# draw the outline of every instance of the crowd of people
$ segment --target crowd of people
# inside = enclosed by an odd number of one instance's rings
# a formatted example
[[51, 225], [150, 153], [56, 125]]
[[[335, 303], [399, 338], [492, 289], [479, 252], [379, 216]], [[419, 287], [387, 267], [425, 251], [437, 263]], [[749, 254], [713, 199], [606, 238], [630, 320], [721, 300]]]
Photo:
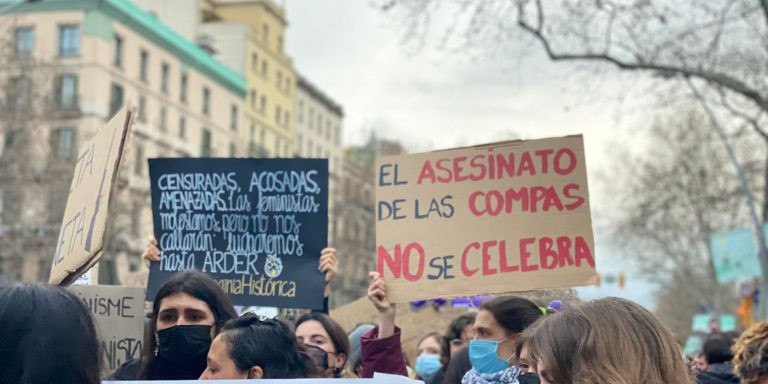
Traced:
[[[634, 302], [618, 298], [606, 298], [566, 307], [561, 304], [548, 308], [523, 297], [499, 296], [483, 303], [476, 311], [457, 316], [446, 330], [435, 330], [424, 335], [418, 343], [418, 357], [408, 365], [401, 341], [401, 328], [410, 324], [398, 324], [396, 305], [390, 301], [386, 282], [377, 272], [371, 272], [367, 295], [379, 316], [376, 324], [360, 324], [349, 334], [325, 311], [306, 313], [290, 323], [249, 313], [238, 316], [230, 299], [208, 275], [198, 272], [183, 272], [175, 275], [159, 290], [153, 303], [141, 357], [127, 362], [109, 375], [109, 380], [254, 379], [283, 378], [370, 378], [376, 372], [414, 377], [428, 384], [498, 384], [527, 383], [560, 384], [615, 383], [621, 384], [714, 383], [768, 384], [768, 323], [757, 324], [742, 334], [714, 333], [708, 336], [700, 356], [686, 361], [678, 342], [653, 314]], [[82, 301], [64, 288], [30, 283], [0, 286], [0, 383], [47, 384], [99, 384], [102, 366], [98, 337], [90, 312]], [[335, 250], [324, 250], [319, 267], [331, 281], [337, 270]], [[157, 248], [151, 243], [145, 258], [155, 261]]]

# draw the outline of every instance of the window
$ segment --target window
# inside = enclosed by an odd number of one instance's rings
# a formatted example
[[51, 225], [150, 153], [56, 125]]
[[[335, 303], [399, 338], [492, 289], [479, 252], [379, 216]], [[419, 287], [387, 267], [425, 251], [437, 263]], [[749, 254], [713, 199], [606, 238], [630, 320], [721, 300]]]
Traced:
[[123, 63], [123, 38], [116, 34], [113, 37], [113, 50], [114, 48], [113, 57], [113, 65], [117, 67], [122, 67]]
[[168, 63], [162, 63], [161, 68], [161, 90], [162, 92], [168, 94], [169, 72], [170, 68]]
[[59, 55], [63, 57], [79, 56], [79, 27], [76, 25], [63, 25], [59, 27]]
[[291, 81], [290, 77], [286, 77], [285, 81], [284, 82], [284, 90], [285, 92], [290, 94], [291, 86]]
[[255, 89], [251, 89], [250, 94], [250, 101], [251, 107], [255, 109], [256, 108], [257, 100], [257, 94]]
[[210, 91], [207, 87], [203, 87], [202, 102], [202, 113], [206, 115], [210, 115]]
[[146, 97], [142, 95], [139, 96], [138, 115], [138, 120], [142, 122], [146, 122]]
[[308, 140], [307, 143], [307, 157], [312, 158], [313, 158], [314, 149], [312, 140]]
[[236, 157], [237, 153], [236, 147], [235, 143], [230, 143], [229, 150], [229, 157]]
[[284, 113], [283, 122], [285, 126], [290, 126], [290, 115], [289, 111], [285, 110]]
[[15, 38], [16, 58], [26, 58], [30, 57], [34, 48], [34, 29], [30, 27], [25, 27], [23, 28], [17, 28], [15, 32]]
[[58, 107], [64, 109], [71, 109], [77, 107], [77, 97], [78, 79], [76, 75], [66, 74], [57, 77], [56, 86], [56, 99]]
[[261, 73], [262, 77], [267, 78], [268, 73], [268, 64], [266, 60], [262, 60], [261, 69]]
[[279, 36], [278, 37], [278, 44], [277, 48], [278, 52], [281, 52], [283, 49], [284, 39], [282, 35], [281, 35]]
[[334, 141], [335, 145], [340, 146], [341, 144], [341, 129], [340, 125], [336, 125], [334, 131]]
[[116, 83], [112, 83], [110, 93], [110, 112], [109, 114], [111, 118], [114, 114], [122, 108], [123, 102], [123, 98], [124, 94], [122, 86]]
[[230, 128], [235, 131], [237, 130], [238, 122], [238, 109], [236, 105], [232, 105], [231, 108], [230, 124]]
[[186, 73], [182, 73], [181, 75], [180, 82], [180, 101], [186, 103], [187, 99], [187, 88], [188, 78]]
[[312, 129], [314, 128], [314, 110], [311, 106], [309, 109], [308, 122], [309, 128]]
[[283, 76], [281, 71], [278, 71], [277, 74], [277, 88], [281, 90], [283, 89]]
[[326, 119], [325, 134], [326, 132], [326, 139], [330, 140], [331, 138], [331, 123], [330, 119]]
[[259, 142], [263, 147], [266, 143], [266, 131], [263, 127], [260, 132], [260, 140]]
[[204, 157], [209, 157], [212, 155], [211, 150], [211, 140], [212, 142], [211, 131], [208, 129], [203, 129], [202, 135], [201, 150], [201, 156]]
[[15, 142], [15, 132], [13, 129], [9, 128], [5, 131], [4, 138], [4, 143], [3, 145], [5, 150], [12, 148]]
[[320, 113], [318, 112], [316, 116], [316, 128], [318, 132], [322, 134], [322, 117]]
[[280, 106], [279, 105], [275, 107], [275, 121], [278, 125], [281, 123], [281, 119], [282, 111]]
[[138, 176], [143, 176], [144, 160], [144, 146], [140, 144], [135, 147], [136, 149], [134, 162], [134, 174]]
[[302, 152], [303, 136], [301, 133], [297, 133], [296, 138], [296, 147], [295, 149], [296, 153], [298, 156], [302, 156]]
[[298, 112], [297, 118], [297, 122], [301, 123], [303, 122], [303, 118], [304, 104], [303, 100], [299, 100], [298, 105], [298, 109], [297, 114]]
[[275, 155], [278, 157], [282, 157], [280, 153], [281, 145], [281, 140], [279, 136], [276, 136], [275, 138], [274, 147]]
[[52, 146], [52, 150], [57, 156], [62, 157], [69, 158], [74, 156], [76, 147], [75, 142], [75, 128], [71, 127], [56, 128], [52, 133], [52, 138], [51, 142]]
[[160, 115], [159, 126], [162, 131], [166, 131], [167, 127], [167, 111], [166, 107], [162, 106], [160, 110]]
[[141, 80], [146, 82], [148, 79], [148, 65], [149, 55], [147, 51], [145, 50], [141, 50], [140, 57], [140, 78]]
[[266, 97], [262, 95], [260, 98], [260, 104], [259, 109], [263, 114], [266, 110]]
[[186, 121], [185, 117], [181, 116], [179, 120], [179, 137], [183, 139], [187, 138], [186, 137]]
[[30, 100], [30, 79], [25, 77], [16, 77], [11, 79], [10, 90], [8, 97], [8, 100], [12, 103], [12, 107], [16, 109], [20, 109], [27, 106]]
[[267, 42], [269, 38], [269, 27], [267, 24], [263, 24], [262, 29], [262, 41]]
[[258, 63], [259, 65], [258, 58], [258, 54], [256, 53], [252, 53], [251, 58], [251, 69], [253, 72], [257, 72], [258, 70]]

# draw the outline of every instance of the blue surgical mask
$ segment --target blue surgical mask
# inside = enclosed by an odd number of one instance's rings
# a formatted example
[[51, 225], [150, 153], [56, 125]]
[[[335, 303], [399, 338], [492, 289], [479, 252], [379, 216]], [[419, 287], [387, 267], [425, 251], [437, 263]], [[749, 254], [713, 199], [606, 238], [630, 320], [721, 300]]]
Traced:
[[509, 367], [509, 362], [498, 357], [497, 352], [500, 342], [495, 340], [470, 340], [469, 351], [469, 356], [472, 366], [478, 373], [491, 374], [501, 371]]
[[420, 354], [416, 360], [415, 369], [420, 378], [427, 379], [431, 377], [441, 368], [442, 364], [440, 360], [440, 356], [433, 354]]

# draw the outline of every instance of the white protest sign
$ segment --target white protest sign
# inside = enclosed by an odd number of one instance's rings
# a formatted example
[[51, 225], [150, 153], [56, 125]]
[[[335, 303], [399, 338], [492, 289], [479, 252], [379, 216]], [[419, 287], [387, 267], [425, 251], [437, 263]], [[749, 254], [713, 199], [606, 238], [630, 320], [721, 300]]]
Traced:
[[49, 280], [51, 284], [69, 285], [98, 261], [103, 247], [109, 203], [131, 121], [131, 112], [124, 109], [119, 112], [88, 141], [80, 149], [77, 160], [58, 240]]
[[[373, 379], [274, 379], [258, 380], [259, 384], [387, 384], [391, 383], [406, 384], [414, 384], [423, 383], [423, 381], [413, 380], [406, 377], [376, 373]], [[123, 383], [128, 384], [188, 384], [199, 383], [199, 381], [191, 380], [175, 381], [158, 380], [154, 381], [105, 381], [104, 384], [110, 383], [115, 384]], [[251, 384], [254, 380], [241, 379], [243, 380], [210, 380], [206, 383], [215, 384]]]

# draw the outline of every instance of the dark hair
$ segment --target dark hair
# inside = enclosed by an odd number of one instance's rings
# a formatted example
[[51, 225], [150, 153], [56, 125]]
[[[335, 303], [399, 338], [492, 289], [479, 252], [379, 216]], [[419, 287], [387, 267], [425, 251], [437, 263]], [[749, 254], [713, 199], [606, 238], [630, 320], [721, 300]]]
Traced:
[[455, 339], [460, 339], [464, 330], [467, 325], [473, 325], [476, 317], [476, 313], [472, 312], [470, 313], [466, 313], [456, 317], [451, 322], [444, 337], [449, 341]]
[[142, 364], [138, 378], [146, 378], [155, 356], [156, 342], [155, 334], [157, 330], [157, 321], [161, 303], [165, 297], [178, 293], [184, 293], [206, 303], [213, 314], [215, 323], [213, 328], [217, 329], [228, 320], [237, 317], [234, 307], [228, 295], [222, 291], [215, 281], [205, 273], [194, 271], [175, 273], [159, 290], [155, 297], [148, 329], [145, 333], [145, 340], [142, 355]]
[[731, 349], [734, 343], [735, 339], [724, 333], [713, 333], [708, 336], [703, 346], [703, 354], [708, 364], [718, 364], [730, 362], [733, 358], [733, 353]]
[[93, 319], [86, 304], [75, 295], [59, 287], [39, 284], [23, 284], [10, 286], [0, 287], [0, 356], [4, 357], [0, 363], [0, 383], [13, 383], [40, 384], [47, 383], [78, 384], [100, 384], [101, 357], [98, 338]]
[[445, 375], [442, 384], [461, 384], [463, 376], [472, 368], [469, 356], [468, 347], [465, 346], [458, 350], [454, 356], [450, 360], [445, 370]]
[[257, 315], [247, 314], [242, 317], [231, 320], [224, 325], [219, 335], [227, 343], [229, 356], [234, 362], [239, 371], [247, 371], [256, 366], [260, 366], [264, 373], [263, 379], [276, 378], [284, 379], [314, 377], [317, 373], [314, 364], [309, 356], [304, 352], [304, 348], [299, 344], [293, 331], [280, 320], [272, 319], [261, 320]]
[[298, 328], [300, 324], [313, 320], [319, 322], [328, 334], [335, 349], [337, 354], [344, 354], [345, 358], [345, 366], [350, 356], [350, 343], [347, 335], [342, 326], [325, 314], [320, 312], [311, 312], [303, 315], [298, 318], [295, 323], [295, 328]]
[[529, 300], [524, 298], [513, 296], [506, 296], [495, 298], [482, 304], [480, 309], [489, 311], [502, 328], [506, 331], [507, 335], [519, 334], [543, 316], [541, 309], [536, 304]]
[[441, 359], [445, 362], [449, 362], [451, 358], [450, 351], [451, 351], [450, 344], [453, 339], [461, 339], [463, 331], [465, 327], [474, 323], [476, 316], [476, 312], [470, 312], [458, 316], [451, 321], [445, 334], [443, 340], [443, 347]]

